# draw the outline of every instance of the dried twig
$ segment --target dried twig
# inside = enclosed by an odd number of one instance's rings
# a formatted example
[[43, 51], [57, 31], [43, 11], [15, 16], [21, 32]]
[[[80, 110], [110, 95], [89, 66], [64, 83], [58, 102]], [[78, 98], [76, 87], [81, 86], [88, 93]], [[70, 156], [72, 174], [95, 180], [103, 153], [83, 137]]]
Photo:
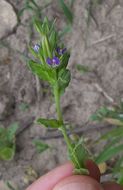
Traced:
[[92, 46], [103, 42], [116, 36], [115, 34], [110, 34], [112, 35], [109, 35], [100, 39], [95, 41], [91, 43], [89, 47], [91, 47]]
[[105, 98], [106, 96], [106, 98], [109, 102], [114, 103], [114, 99], [107, 94], [108, 93], [104, 91], [104, 90], [99, 84], [95, 83], [94, 85], [97, 89], [100, 93], [101, 92], [104, 96]]

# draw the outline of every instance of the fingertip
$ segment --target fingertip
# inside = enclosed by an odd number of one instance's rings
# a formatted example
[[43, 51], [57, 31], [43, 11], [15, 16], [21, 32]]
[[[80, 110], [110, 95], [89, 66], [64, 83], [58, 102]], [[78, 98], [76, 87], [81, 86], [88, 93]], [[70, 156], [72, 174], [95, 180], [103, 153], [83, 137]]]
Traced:
[[102, 190], [102, 188], [98, 182], [92, 178], [88, 176], [84, 176], [76, 175], [74, 176], [70, 176], [64, 179], [56, 185], [53, 189], [54, 190], [69, 190], [67, 189], [74, 190]]
[[60, 181], [65, 178], [71, 175], [72, 175], [73, 169], [74, 168], [71, 162], [67, 162], [67, 163], [56, 168], [49, 172], [43, 176], [41, 177], [37, 180], [25, 190], [40, 190], [42, 186], [42, 189], [47, 190], [52, 189], [54, 186], [55, 185]]

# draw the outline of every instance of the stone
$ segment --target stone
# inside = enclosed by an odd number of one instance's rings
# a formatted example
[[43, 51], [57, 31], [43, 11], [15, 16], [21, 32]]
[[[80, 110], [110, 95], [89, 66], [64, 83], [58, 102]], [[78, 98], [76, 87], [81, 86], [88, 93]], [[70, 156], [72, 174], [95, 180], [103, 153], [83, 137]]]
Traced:
[[12, 32], [15, 27], [17, 24], [17, 17], [15, 12], [13, 8], [9, 3], [4, 0], [1, 0], [0, 3], [0, 39]]

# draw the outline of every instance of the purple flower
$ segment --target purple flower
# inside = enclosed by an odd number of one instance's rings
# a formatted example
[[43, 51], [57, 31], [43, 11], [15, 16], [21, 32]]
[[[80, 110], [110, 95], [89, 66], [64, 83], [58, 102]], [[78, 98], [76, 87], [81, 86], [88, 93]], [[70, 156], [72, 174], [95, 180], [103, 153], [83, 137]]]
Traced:
[[40, 48], [40, 45], [38, 44], [36, 44], [33, 48], [36, 53], [38, 53]]
[[56, 50], [59, 55], [63, 55], [66, 51], [68, 49], [64, 48], [62, 49], [59, 47], [57, 47]]
[[60, 61], [58, 57], [54, 56], [52, 59], [48, 57], [46, 61], [50, 66], [58, 66], [60, 63]]

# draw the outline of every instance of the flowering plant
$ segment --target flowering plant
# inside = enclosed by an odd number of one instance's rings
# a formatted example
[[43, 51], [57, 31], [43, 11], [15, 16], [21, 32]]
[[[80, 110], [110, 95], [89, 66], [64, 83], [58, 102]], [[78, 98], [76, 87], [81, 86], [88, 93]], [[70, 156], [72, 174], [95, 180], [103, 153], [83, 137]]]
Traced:
[[46, 17], [42, 23], [38, 20], [35, 20], [34, 24], [41, 38], [41, 41], [32, 48], [30, 48], [30, 50], [32, 54], [35, 58], [35, 60], [30, 60], [28, 64], [31, 71], [35, 74], [41, 79], [48, 82], [50, 84], [52, 91], [54, 95], [55, 103], [56, 105], [57, 119], [51, 119], [41, 118], [37, 119], [38, 123], [45, 126], [45, 127], [49, 127], [56, 128], [61, 131], [63, 135], [68, 148], [69, 156], [70, 159], [73, 163], [75, 168], [74, 173], [79, 174], [87, 174], [89, 173], [85, 166], [85, 160], [89, 158], [89, 153], [84, 144], [83, 139], [80, 139], [77, 137], [73, 139], [68, 136], [66, 130], [66, 125], [63, 119], [63, 117], [60, 104], [60, 99], [63, 94], [64, 94], [65, 90], [69, 84], [71, 77], [70, 71], [67, 67], [70, 55], [69, 51], [68, 51], [64, 45], [65, 44], [61, 44], [60, 38], [57, 31], [55, 29], [55, 25], [54, 27], [55, 22], [50, 22]]

